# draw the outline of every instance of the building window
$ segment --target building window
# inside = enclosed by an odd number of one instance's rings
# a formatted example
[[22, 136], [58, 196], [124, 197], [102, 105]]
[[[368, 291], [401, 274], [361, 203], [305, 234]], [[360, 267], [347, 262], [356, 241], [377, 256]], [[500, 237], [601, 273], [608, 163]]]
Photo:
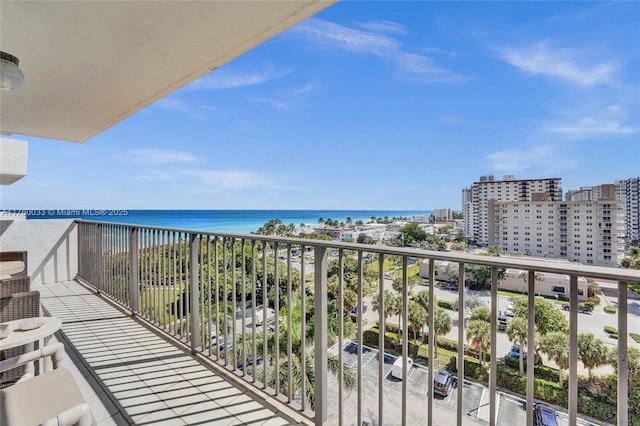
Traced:
[[560, 293], [564, 294], [565, 292], [565, 287], [563, 286], [552, 286], [551, 289], [551, 291], [558, 293]]

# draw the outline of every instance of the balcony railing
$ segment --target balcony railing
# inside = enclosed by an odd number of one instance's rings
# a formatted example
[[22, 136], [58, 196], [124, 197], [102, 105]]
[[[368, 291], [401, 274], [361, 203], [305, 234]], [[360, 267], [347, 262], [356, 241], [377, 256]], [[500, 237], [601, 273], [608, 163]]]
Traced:
[[[534, 349], [536, 272], [544, 272], [569, 275], [569, 371], [567, 408], [569, 424], [576, 425], [578, 411], [578, 277], [617, 281], [619, 296], [617, 309], [618, 347], [617, 420], [618, 425], [628, 425], [628, 365], [627, 282], [640, 282], [640, 271], [464, 254], [247, 234], [219, 233], [85, 221], [78, 221], [79, 279], [92, 286], [99, 292], [165, 332], [188, 344], [193, 353], [200, 353], [245, 380], [246, 384], [265, 391], [303, 413], [317, 425], [325, 424], [331, 412], [336, 424], [366, 424], [365, 417], [376, 424], [410, 424], [407, 413], [417, 410], [423, 413], [429, 426], [434, 423], [434, 382], [427, 380], [423, 403], [416, 405], [409, 401], [406, 362], [409, 356], [408, 331], [398, 349], [404, 360], [399, 418], [390, 418], [387, 409], [396, 402], [387, 399], [385, 378], [388, 372], [380, 355], [377, 367], [377, 393], [364, 388], [364, 368], [363, 313], [365, 274], [375, 273], [379, 329], [385, 330], [385, 262], [391, 259], [398, 264], [402, 283], [401, 330], [409, 330], [408, 316], [410, 263], [427, 261], [429, 294], [427, 328], [434, 331], [435, 311], [435, 261], [458, 263], [458, 299], [461, 307], [468, 296], [465, 287], [465, 266], [484, 265], [490, 269], [491, 342], [495, 342], [498, 329], [498, 277], [500, 268], [528, 270], [528, 330], [527, 347]], [[497, 422], [497, 345], [491, 344], [488, 387], [489, 424]], [[533, 424], [534, 390], [534, 362], [526, 366], [526, 424]], [[342, 355], [348, 337], [341, 332], [354, 318], [356, 329], [351, 341], [356, 349], [352, 371]], [[464, 326], [458, 326], [457, 375], [464, 378], [465, 341]], [[460, 426], [466, 417], [463, 410], [465, 385], [457, 386], [456, 423]], [[429, 337], [427, 364], [429, 374], [433, 374], [435, 347]], [[379, 354], [386, 352], [385, 337], [381, 331], [378, 341]], [[350, 371], [355, 373], [355, 386], [350, 394], [347, 377]], [[457, 324], [465, 324], [464, 309], [457, 311]], [[355, 392], [355, 407], [344, 402]], [[340, 356], [334, 357], [330, 345], [337, 345]], [[349, 306], [356, 307], [351, 315]]]

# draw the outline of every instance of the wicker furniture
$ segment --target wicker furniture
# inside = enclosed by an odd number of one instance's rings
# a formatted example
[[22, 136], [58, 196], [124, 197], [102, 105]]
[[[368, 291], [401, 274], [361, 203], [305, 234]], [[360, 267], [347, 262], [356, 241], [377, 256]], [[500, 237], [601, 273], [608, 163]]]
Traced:
[[30, 278], [27, 274], [27, 251], [14, 251], [6, 252], [0, 252], [0, 297], [8, 296], [15, 293], [28, 292], [30, 289]]
[[19, 293], [28, 292], [30, 289], [30, 276], [19, 276], [0, 280], [0, 297], [12, 296], [12, 294]]
[[[40, 316], [40, 294], [37, 290], [28, 292], [18, 293], [0, 298], [0, 322], [4, 323], [10, 321]], [[17, 381], [25, 373], [25, 367], [23, 366], [12, 370], [0, 373], [0, 388], [8, 386]], [[0, 351], [0, 361], [15, 357], [25, 352], [24, 346]]]
[[27, 275], [27, 251], [5, 251], [0, 253], [0, 279], [4, 279], [12, 277], [25, 276]]

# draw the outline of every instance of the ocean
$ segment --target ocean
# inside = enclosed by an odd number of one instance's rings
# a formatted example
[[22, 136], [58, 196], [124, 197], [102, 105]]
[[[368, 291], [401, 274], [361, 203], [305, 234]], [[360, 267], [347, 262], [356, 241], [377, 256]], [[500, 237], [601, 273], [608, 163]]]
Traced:
[[360, 220], [366, 223], [373, 215], [377, 218], [410, 217], [417, 215], [430, 215], [432, 210], [409, 210], [405, 211], [397, 210], [137, 210], [51, 209], [26, 211], [26, 219], [31, 220], [73, 218], [131, 224], [217, 232], [248, 233], [255, 231], [271, 219], [279, 219], [285, 224], [293, 223], [297, 228], [304, 224], [308, 226], [319, 226], [319, 218], [346, 222], [346, 218], [350, 217], [353, 222]]

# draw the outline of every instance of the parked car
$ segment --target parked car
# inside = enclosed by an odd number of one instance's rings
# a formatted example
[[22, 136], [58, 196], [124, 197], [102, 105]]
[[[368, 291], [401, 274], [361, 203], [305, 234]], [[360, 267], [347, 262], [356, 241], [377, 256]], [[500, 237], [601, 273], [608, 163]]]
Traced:
[[434, 393], [444, 396], [448, 396], [450, 390], [452, 386], [453, 379], [451, 374], [447, 371], [441, 370], [436, 375], [434, 378]]
[[509, 304], [506, 310], [505, 311], [505, 315], [511, 317], [515, 317], [514, 308], [513, 304]]
[[[509, 352], [506, 356], [517, 359], [520, 357], [520, 345], [512, 345], [512, 346]], [[527, 352], [523, 352], [523, 359], [526, 360], [527, 358]]]
[[446, 290], [453, 290], [457, 291], [458, 289], [458, 284], [453, 282], [444, 282], [441, 287]]
[[543, 403], [536, 403], [534, 406], [534, 426], [558, 426], [558, 419], [556, 410], [551, 406], [547, 404]]
[[498, 330], [503, 331], [505, 331], [508, 325], [508, 319], [506, 315], [506, 314], [501, 311], [499, 311], [498, 316]]
[[[366, 304], [363, 304], [362, 307], [362, 312], [365, 313], [366, 313], [368, 308]], [[356, 308], [351, 309], [351, 314], [357, 314], [358, 312], [357, 306]]]
[[[403, 374], [403, 370], [404, 366], [403, 357], [399, 356], [395, 361], [392, 367], [391, 375], [397, 379], [398, 379], [402, 380]], [[413, 361], [411, 358], [407, 358], [407, 373], [413, 366]]]
[[[591, 307], [583, 305], [578, 305], [577, 309], [579, 313], [592, 314], [593, 311]], [[562, 305], [562, 309], [568, 311], [570, 310], [570, 304], [566, 303]]]

